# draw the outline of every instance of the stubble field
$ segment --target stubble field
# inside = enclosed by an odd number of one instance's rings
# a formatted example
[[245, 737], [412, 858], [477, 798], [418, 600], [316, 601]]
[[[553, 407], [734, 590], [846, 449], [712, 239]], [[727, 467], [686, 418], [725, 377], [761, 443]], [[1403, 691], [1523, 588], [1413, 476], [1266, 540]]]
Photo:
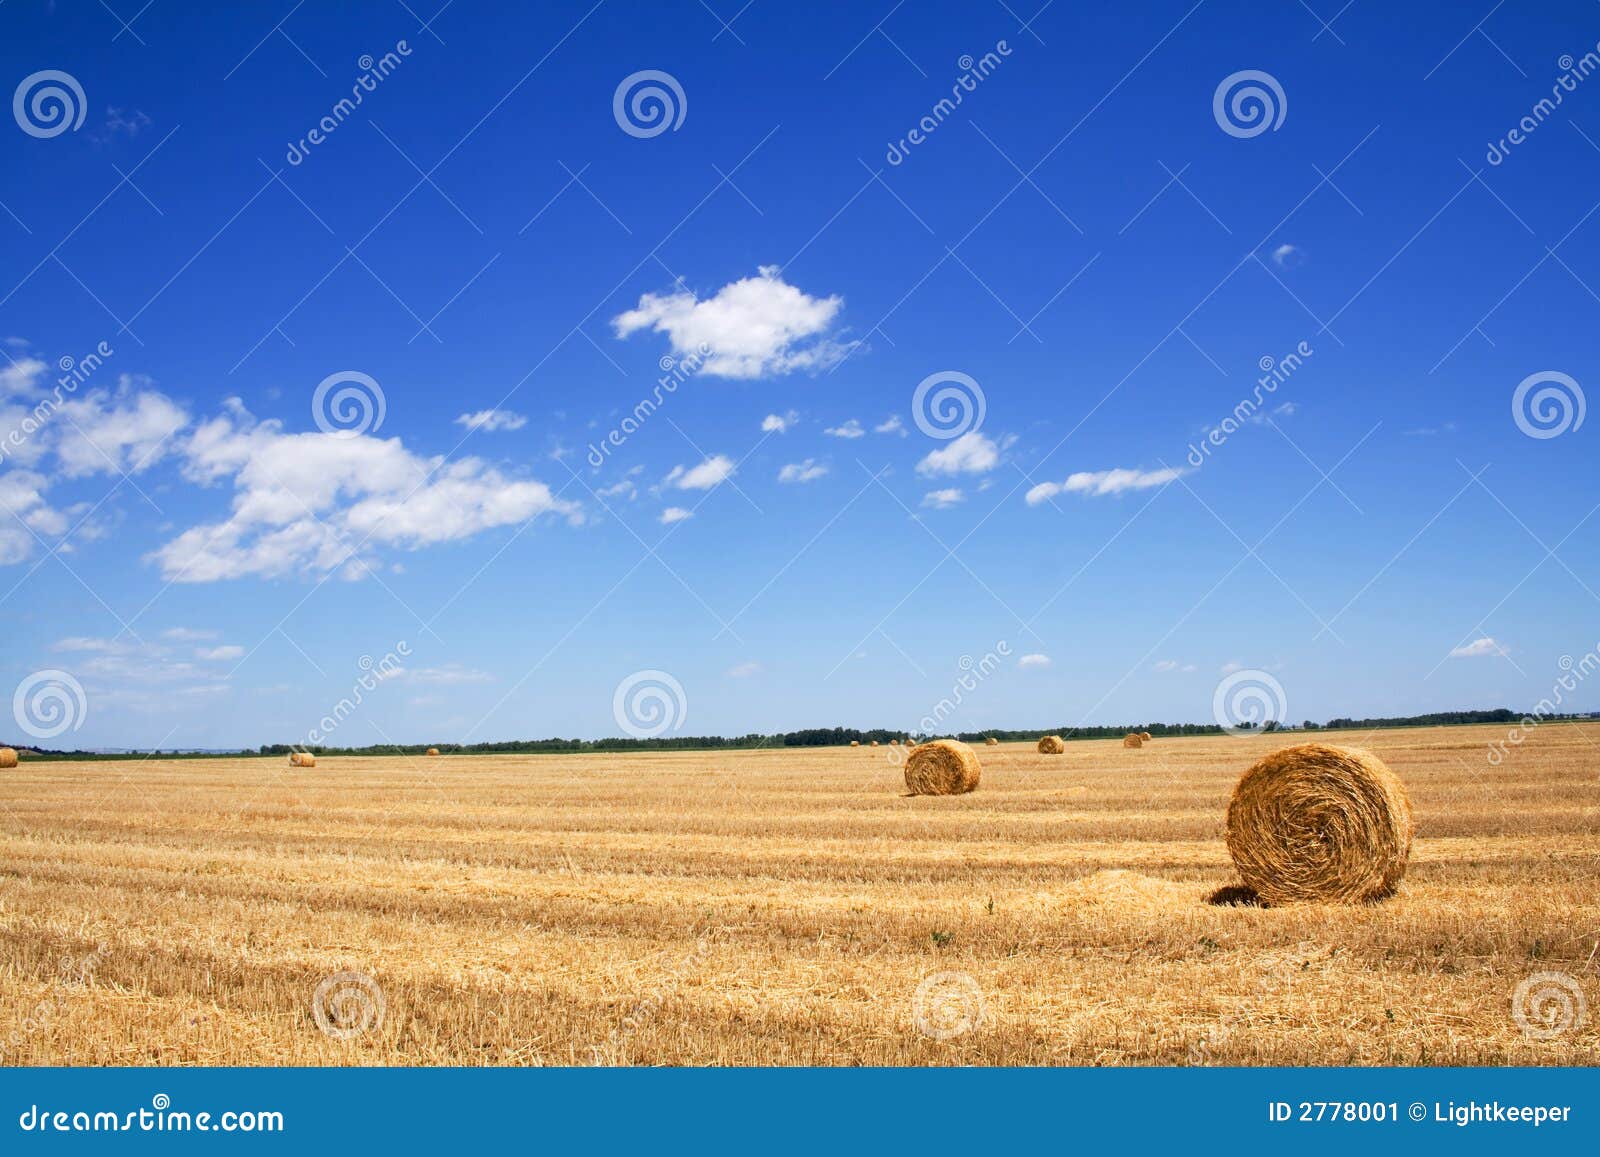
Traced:
[[1216, 907], [1206, 896], [1235, 880], [1222, 838], [1225, 805], [1235, 779], [1256, 757], [1291, 740], [1268, 737], [1159, 739], [1140, 751], [1110, 741], [1070, 742], [1065, 756], [1038, 756], [1029, 744], [982, 748], [983, 787], [968, 797], [907, 797], [888, 748], [570, 756], [337, 759], [293, 770], [276, 759], [31, 763], [0, 774], [0, 1046], [5, 1064], [1600, 1064], [1600, 724], [1545, 724], [1496, 769], [1485, 758], [1498, 726], [1319, 735], [1376, 752], [1405, 780], [1416, 808], [1419, 836], [1402, 893], [1377, 907]]

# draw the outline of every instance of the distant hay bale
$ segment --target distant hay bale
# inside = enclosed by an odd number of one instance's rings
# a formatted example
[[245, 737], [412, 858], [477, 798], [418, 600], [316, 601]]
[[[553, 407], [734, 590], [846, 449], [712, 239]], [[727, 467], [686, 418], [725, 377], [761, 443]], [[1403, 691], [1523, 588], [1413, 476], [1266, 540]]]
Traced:
[[880, 745], [878, 740], [872, 740], [870, 744], [873, 747], [877, 747]]
[[289, 756], [289, 762], [291, 766], [302, 767], [312, 767], [316, 766], [316, 758], [311, 752], [292, 751]]
[[426, 756], [432, 757], [436, 757], [440, 755], [440, 750], [436, 747], [429, 747], [426, 751]]
[[1402, 782], [1378, 758], [1364, 751], [1308, 742], [1267, 755], [1244, 773], [1234, 790], [1227, 813], [1227, 846], [1244, 883], [1269, 905], [1302, 902], [1362, 903], [1392, 896], [1404, 875], [1414, 835], [1412, 806]]
[[1037, 745], [1037, 751], [1042, 754], [1063, 754], [1066, 749], [1065, 742], [1060, 736], [1048, 735], [1039, 739]]
[[0, 769], [7, 769], [17, 767], [19, 762], [17, 750], [9, 747], [0, 747]]
[[904, 773], [907, 789], [914, 795], [948, 795], [969, 793], [977, 788], [981, 774], [981, 766], [975, 752], [967, 745], [956, 740], [940, 739], [919, 745], [913, 749], [907, 760]]
[[1152, 738], [1151, 732], [1144, 731], [1139, 733], [1140, 740], [1144, 742], [1150, 742]]
[[995, 746], [999, 744], [999, 740], [992, 736], [985, 738], [985, 744], [989, 746]]
[[1130, 732], [1123, 738], [1122, 745], [1126, 748], [1141, 748], [1143, 744], [1143, 740], [1139, 734]]
[[860, 747], [860, 741], [858, 740], [850, 740], [850, 747]]

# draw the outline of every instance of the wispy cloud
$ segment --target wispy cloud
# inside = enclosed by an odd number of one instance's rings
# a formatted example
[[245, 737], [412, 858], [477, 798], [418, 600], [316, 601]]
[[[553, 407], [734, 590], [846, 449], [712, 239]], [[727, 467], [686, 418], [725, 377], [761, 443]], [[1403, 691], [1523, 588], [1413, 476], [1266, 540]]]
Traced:
[[1031, 668], [1035, 669], [1049, 667], [1052, 661], [1048, 655], [1041, 653], [1030, 653], [1021, 656], [1018, 660], [1018, 667], [1026, 669]]
[[936, 509], [946, 509], [964, 501], [964, 495], [962, 490], [958, 488], [946, 488], [928, 492], [924, 497], [921, 503], [922, 507], [930, 507]]
[[865, 431], [858, 419], [851, 418], [837, 426], [824, 429], [824, 433], [830, 436], [851, 440], [860, 438], [865, 435]]
[[683, 521], [693, 517], [693, 512], [685, 508], [673, 506], [662, 511], [658, 520], [662, 525], [669, 525]]
[[1186, 472], [1175, 468], [1148, 470], [1119, 468], [1101, 471], [1073, 473], [1062, 483], [1047, 482], [1036, 485], [1027, 492], [1024, 500], [1031, 506], [1050, 500], [1062, 493], [1076, 493], [1094, 496], [1114, 495], [1166, 485]]
[[736, 463], [726, 455], [717, 454], [709, 456], [700, 463], [691, 467], [680, 465], [673, 468], [663, 481], [663, 486], [683, 490], [709, 490], [723, 482], [735, 472]]
[[526, 425], [528, 420], [525, 416], [511, 411], [499, 409], [486, 409], [475, 412], [462, 414], [455, 419], [455, 423], [470, 430], [489, 432], [520, 429]]
[[1455, 648], [1450, 653], [1451, 658], [1468, 658], [1509, 654], [1506, 648], [1492, 637], [1481, 637], [1469, 643]]
[[829, 471], [828, 466], [816, 463], [814, 459], [809, 458], [800, 463], [785, 464], [778, 473], [778, 482], [787, 484], [802, 483], [813, 481], [826, 475]]

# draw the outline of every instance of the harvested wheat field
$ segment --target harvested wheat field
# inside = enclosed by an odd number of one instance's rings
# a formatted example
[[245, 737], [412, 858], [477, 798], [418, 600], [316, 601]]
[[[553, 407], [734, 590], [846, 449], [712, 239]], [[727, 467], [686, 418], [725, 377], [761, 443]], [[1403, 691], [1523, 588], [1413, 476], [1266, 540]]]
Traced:
[[[1600, 725], [1549, 723], [1493, 768], [1485, 755], [1504, 730], [1488, 727], [1317, 734], [1322, 741], [1371, 749], [1402, 779], [1415, 807], [1416, 843], [1398, 895], [1373, 906], [1235, 907], [1207, 903], [1212, 891], [1237, 882], [1223, 838], [1227, 802], [1243, 770], [1290, 737], [1168, 738], [1131, 762], [1116, 741], [1069, 742], [1063, 758], [1015, 742], [982, 749], [982, 787], [964, 796], [908, 796], [899, 760], [840, 749], [576, 756], [321, 759], [315, 768], [289, 768], [280, 758], [68, 763], [29, 760], [0, 779], [0, 1042], [6, 1064], [158, 1064], [1588, 1064], [1600, 1063], [1600, 774]], [[1564, 974], [1587, 1000], [1587, 1017], [1539, 1040], [1561, 1009], [1542, 980], [1514, 1020], [1513, 992], [1537, 973]], [[340, 971], [361, 976], [334, 980], [367, 1028], [344, 1039], [318, 1029], [317, 986]]]

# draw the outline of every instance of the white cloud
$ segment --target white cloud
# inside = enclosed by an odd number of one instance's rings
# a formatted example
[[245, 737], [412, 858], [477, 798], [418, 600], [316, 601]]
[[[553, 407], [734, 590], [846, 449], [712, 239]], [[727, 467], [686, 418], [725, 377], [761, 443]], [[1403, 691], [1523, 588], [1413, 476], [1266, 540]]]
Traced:
[[920, 461], [915, 469], [923, 475], [974, 473], [984, 473], [994, 468], [999, 462], [999, 448], [996, 443], [978, 431], [969, 431], [938, 450], [931, 452]]
[[51, 427], [56, 431], [55, 450], [65, 476], [77, 477], [98, 473], [138, 473], [163, 458], [172, 445], [172, 436], [189, 424], [188, 414], [158, 391], [136, 391], [137, 380], [125, 375], [116, 398], [102, 390], [62, 403]]
[[1481, 637], [1467, 644], [1454, 648], [1450, 653], [1451, 658], [1466, 658], [1508, 654], [1507, 649], [1491, 637]]
[[180, 627], [175, 627], [162, 632], [162, 637], [170, 640], [182, 642], [192, 642], [213, 640], [219, 636], [220, 632], [209, 629], [195, 629]]
[[475, 412], [462, 414], [455, 419], [455, 423], [470, 430], [490, 432], [520, 429], [526, 425], [528, 420], [525, 416], [511, 411], [498, 409], [486, 409]]
[[922, 507], [931, 507], [937, 509], [946, 509], [964, 501], [964, 494], [960, 488], [947, 488], [928, 492], [924, 497], [921, 503]]
[[794, 426], [799, 416], [796, 411], [791, 410], [782, 415], [774, 413], [766, 415], [761, 424], [761, 432], [772, 433], [784, 433]]
[[881, 423], [873, 427], [873, 433], [884, 434], [899, 434], [903, 437], [908, 435], [900, 416], [896, 414], [890, 416]]
[[34, 357], [26, 357], [21, 359], [13, 360], [0, 368], [0, 399], [33, 395], [51, 369], [46, 362]]
[[663, 481], [663, 485], [682, 490], [709, 490], [723, 482], [735, 472], [736, 465], [731, 458], [719, 454], [710, 456], [700, 463], [691, 467], [680, 465], [674, 467]]
[[1049, 656], [1041, 653], [1030, 653], [1020, 657], [1017, 664], [1021, 668], [1043, 668], [1051, 665], [1051, 660]]
[[1286, 268], [1301, 264], [1304, 260], [1304, 253], [1292, 244], [1284, 243], [1275, 248], [1271, 255], [1273, 262], [1281, 268]]
[[760, 663], [753, 661], [747, 661], [738, 664], [728, 670], [727, 676], [737, 678], [748, 678], [760, 673], [763, 669]]
[[675, 506], [666, 508], [659, 517], [659, 522], [665, 525], [671, 525], [693, 517], [693, 512], [684, 508]]
[[465, 667], [458, 663], [449, 663], [438, 667], [403, 668], [396, 672], [393, 677], [402, 678], [413, 684], [444, 686], [485, 683], [494, 680], [490, 673], [481, 670]]
[[627, 477], [614, 484], [594, 491], [598, 497], [603, 499], [615, 497], [624, 497], [631, 499], [637, 495], [637, 489], [634, 483]]
[[339, 571], [354, 579], [370, 571], [366, 555], [384, 546], [410, 549], [468, 538], [489, 528], [520, 524], [547, 512], [581, 520], [578, 504], [557, 499], [543, 482], [508, 476], [477, 458], [422, 457], [405, 449], [399, 438], [349, 437], [323, 433], [285, 434], [277, 421], [257, 422], [236, 398], [227, 401], [224, 414], [200, 424], [180, 447], [185, 478], [204, 486], [231, 479], [235, 492], [229, 518], [188, 529], [150, 554], [168, 581], [196, 583], [248, 576], [273, 577], [294, 573]]
[[824, 476], [829, 472], [826, 465], [817, 464], [814, 459], [809, 458], [800, 463], [794, 463], [783, 466], [779, 472], [777, 480], [781, 483], [803, 483], [812, 481]]
[[682, 287], [666, 294], [644, 293], [637, 306], [614, 317], [611, 322], [619, 339], [646, 328], [666, 334], [673, 351], [680, 356], [704, 356], [699, 373], [743, 380], [783, 374], [799, 370], [820, 371], [837, 363], [851, 347], [826, 336], [843, 305], [842, 297], [815, 298], [784, 281], [777, 266], [762, 266], [757, 275], [726, 284], [712, 297], [701, 300]]
[[1165, 659], [1156, 662], [1151, 669], [1159, 673], [1179, 672], [1188, 673], [1197, 670], [1194, 664], [1181, 664], [1175, 660]]
[[852, 418], [837, 426], [825, 429], [824, 433], [830, 436], [851, 440], [860, 438], [865, 435], [865, 430], [857, 419]]
[[1219, 669], [1220, 674], [1225, 675], [1234, 673], [1244, 669], [1244, 664], [1238, 661], [1230, 661], [1223, 664]]
[[1050, 500], [1063, 492], [1085, 494], [1094, 496], [1113, 495], [1165, 485], [1186, 472], [1172, 467], [1148, 471], [1119, 468], [1095, 472], [1078, 472], [1071, 475], [1062, 483], [1047, 482], [1036, 485], [1027, 492], [1024, 500], [1031, 506]]
[[196, 656], [202, 660], [215, 661], [227, 661], [240, 659], [244, 657], [246, 652], [244, 647], [236, 645], [223, 645], [211, 648], [200, 648], [196, 650]]

